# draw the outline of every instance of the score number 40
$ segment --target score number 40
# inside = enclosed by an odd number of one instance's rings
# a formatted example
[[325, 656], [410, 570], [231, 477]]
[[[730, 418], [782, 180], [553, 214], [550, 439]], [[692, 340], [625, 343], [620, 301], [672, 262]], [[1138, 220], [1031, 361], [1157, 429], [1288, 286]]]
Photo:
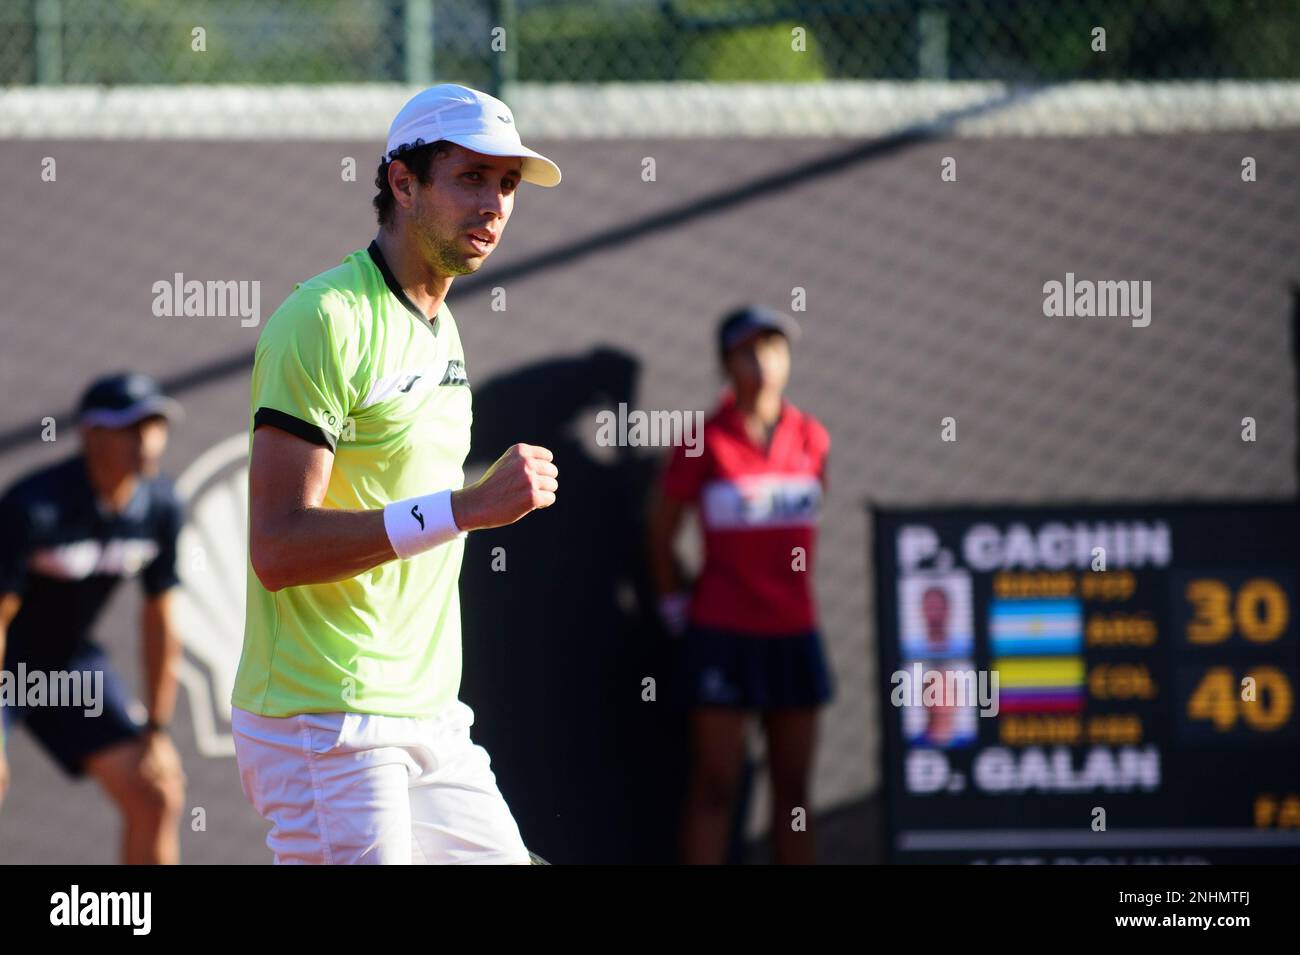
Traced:
[[[1221, 580], [1203, 578], [1190, 581], [1186, 588], [1186, 595], [1196, 614], [1186, 625], [1188, 642], [1199, 645], [1221, 644], [1236, 632], [1254, 644], [1267, 644], [1277, 640], [1285, 631], [1289, 621], [1289, 609], [1286, 594], [1276, 582], [1265, 577], [1246, 580], [1235, 593]], [[1246, 671], [1239, 685], [1231, 668], [1223, 665], [1208, 668], [1188, 700], [1187, 709], [1189, 718], [1210, 720], [1217, 731], [1226, 732], [1233, 728], [1239, 718], [1254, 730], [1268, 732], [1283, 726], [1290, 717], [1293, 697], [1291, 685], [1284, 673], [1271, 666], [1258, 666]], [[1244, 686], [1253, 686], [1253, 694], [1243, 693]]]

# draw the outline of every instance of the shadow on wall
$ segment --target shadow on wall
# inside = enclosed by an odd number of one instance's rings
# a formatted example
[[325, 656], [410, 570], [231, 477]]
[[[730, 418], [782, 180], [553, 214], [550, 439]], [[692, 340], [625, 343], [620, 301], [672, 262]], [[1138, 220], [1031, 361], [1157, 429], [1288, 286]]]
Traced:
[[[674, 863], [686, 766], [685, 718], [670, 700], [678, 645], [661, 635], [644, 548], [646, 506], [665, 448], [596, 447], [597, 411], [635, 405], [640, 362], [626, 353], [600, 347], [582, 356], [535, 363], [474, 388], [472, 447], [466, 470], [487, 467], [512, 444], [522, 442], [550, 448], [559, 471], [557, 503], [510, 526], [478, 532], [468, 537], [460, 583], [465, 653], [462, 698], [476, 711], [474, 739], [487, 748], [500, 786], [531, 849], [554, 863]], [[643, 679], [655, 678], [656, 702], [643, 701]]]

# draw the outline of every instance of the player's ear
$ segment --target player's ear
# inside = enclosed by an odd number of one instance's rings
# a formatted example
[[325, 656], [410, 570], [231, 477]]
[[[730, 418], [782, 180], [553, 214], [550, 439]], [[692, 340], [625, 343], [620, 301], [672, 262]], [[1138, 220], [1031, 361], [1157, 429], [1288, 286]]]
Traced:
[[388, 180], [396, 204], [409, 208], [414, 199], [414, 191], [418, 183], [418, 179], [402, 159], [394, 159], [389, 163]]

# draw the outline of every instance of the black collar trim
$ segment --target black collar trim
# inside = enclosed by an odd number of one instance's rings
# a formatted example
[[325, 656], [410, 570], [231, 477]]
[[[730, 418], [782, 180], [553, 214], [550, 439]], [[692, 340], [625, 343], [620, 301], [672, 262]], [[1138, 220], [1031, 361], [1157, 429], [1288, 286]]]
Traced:
[[437, 316], [431, 321], [409, 298], [392, 273], [376, 240], [372, 240], [367, 251], [380, 272], [388, 288], [408, 310], [436, 335], [438, 330], [438, 321]]

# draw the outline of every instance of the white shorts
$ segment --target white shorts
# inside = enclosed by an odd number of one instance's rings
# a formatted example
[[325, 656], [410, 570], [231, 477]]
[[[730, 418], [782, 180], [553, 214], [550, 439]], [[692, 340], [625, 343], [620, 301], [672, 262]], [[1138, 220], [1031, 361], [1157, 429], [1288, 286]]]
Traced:
[[473, 711], [458, 700], [436, 718], [422, 719], [352, 713], [311, 713], [282, 718], [266, 717], [233, 707], [232, 724], [238, 766], [245, 797], [272, 826], [266, 841], [278, 864], [445, 864], [449, 863], [526, 864], [531, 859], [508, 807], [497, 787], [487, 751], [470, 740]]

